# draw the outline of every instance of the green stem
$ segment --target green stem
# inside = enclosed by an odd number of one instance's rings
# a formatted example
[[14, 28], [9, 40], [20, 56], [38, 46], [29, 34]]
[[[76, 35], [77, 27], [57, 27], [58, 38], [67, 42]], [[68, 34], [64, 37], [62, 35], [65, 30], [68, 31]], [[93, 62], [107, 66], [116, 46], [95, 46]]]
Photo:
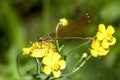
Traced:
[[73, 71], [77, 65], [81, 62], [84, 57], [82, 56], [77, 63], [73, 66]]
[[62, 79], [62, 77], [66, 77], [74, 73], [80, 69], [86, 62], [89, 58], [90, 60], [91, 55], [87, 57], [79, 66], [80, 67], [78, 67], [71, 72], [61, 77]]
[[19, 63], [19, 56], [22, 54], [18, 54], [16, 58], [17, 70], [18, 74], [21, 80], [22, 76], [20, 72]]
[[91, 55], [87, 57], [79, 66], [79, 67], [76, 68], [76, 69], [72, 71], [73, 73], [79, 70], [86, 62], [91, 56]]
[[[58, 29], [60, 25], [60, 23], [58, 23], [56, 27], [56, 38], [58, 38]], [[59, 42], [58, 40], [55, 40], [56, 42], [57, 49], [60, 53]]]
[[39, 67], [40, 63], [38, 58], [34, 59], [36, 60], [37, 68], [37, 75], [41, 74], [40, 73], [40, 65]]

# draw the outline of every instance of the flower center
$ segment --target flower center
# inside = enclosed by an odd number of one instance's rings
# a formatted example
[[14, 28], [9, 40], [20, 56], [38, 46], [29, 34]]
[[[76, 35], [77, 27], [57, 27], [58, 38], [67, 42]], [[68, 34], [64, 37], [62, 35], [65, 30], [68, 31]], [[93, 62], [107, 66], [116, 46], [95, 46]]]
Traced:
[[52, 66], [52, 70], [57, 71], [60, 69], [60, 65], [56, 63]]

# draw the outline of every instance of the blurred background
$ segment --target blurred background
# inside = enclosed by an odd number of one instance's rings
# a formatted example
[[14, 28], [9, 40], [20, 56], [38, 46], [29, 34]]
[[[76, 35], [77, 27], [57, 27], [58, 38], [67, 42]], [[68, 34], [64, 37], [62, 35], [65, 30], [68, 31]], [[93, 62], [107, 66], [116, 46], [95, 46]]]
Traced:
[[[80, 70], [68, 77], [60, 79], [61, 80], [120, 80], [120, 50], [120, 32], [119, 34], [120, 26], [120, 0], [0, 0], [0, 80], [19, 80], [19, 77], [17, 67], [16, 58], [18, 54], [21, 54], [19, 60], [19, 72], [24, 76], [24, 80], [36, 80], [32, 78], [35, 73], [36, 64], [33, 58], [25, 57], [27, 56], [22, 55], [22, 48], [28, 46], [29, 42], [30, 41], [34, 42], [37, 38], [38, 36], [42, 36], [46, 34], [48, 34], [54, 31], [56, 26], [59, 21], [59, 19], [64, 17], [68, 19], [71, 22], [77, 18], [88, 13], [93, 17], [93, 21], [91, 30], [87, 32], [87, 30], [85, 33], [91, 36], [91, 35], [94, 36], [96, 31], [97, 31], [97, 25], [103, 22], [106, 26], [110, 24], [113, 25], [116, 31], [114, 35], [115, 36], [117, 40], [116, 44], [112, 47], [110, 52], [107, 56], [103, 57], [93, 58], [93, 57], [89, 60], [86, 63]], [[65, 54], [69, 52], [74, 55], [68, 57], [67, 60], [68, 64], [67, 65], [67, 69], [63, 72], [64, 74], [70, 71], [71, 70], [71, 66], [81, 57], [83, 51], [84, 52], [85, 51], [89, 53], [89, 49], [90, 45], [84, 46], [87, 48], [81, 48], [77, 49], [74, 51], [70, 52], [73, 47], [78, 46], [79, 41], [71, 41], [69, 44], [68, 41], [60, 42], [65, 44], [65, 46], [63, 50], [62, 49], [63, 54]]]

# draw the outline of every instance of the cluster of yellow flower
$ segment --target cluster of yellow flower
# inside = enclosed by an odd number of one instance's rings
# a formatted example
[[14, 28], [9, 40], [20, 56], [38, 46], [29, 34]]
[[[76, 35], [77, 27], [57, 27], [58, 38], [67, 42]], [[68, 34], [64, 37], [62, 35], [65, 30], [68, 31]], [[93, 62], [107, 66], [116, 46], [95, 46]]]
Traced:
[[27, 48], [23, 48], [23, 50], [24, 54], [29, 55], [32, 57], [38, 58], [42, 58], [42, 61], [40, 62], [42, 62], [44, 66], [42, 71], [46, 74], [48, 75], [52, 73], [54, 74], [52, 75], [56, 78], [57, 78], [61, 75], [61, 71], [59, 70], [64, 69], [65, 69], [66, 65], [66, 64], [65, 60], [60, 60], [61, 56], [57, 51], [56, 53], [56, 49], [53, 43], [51, 42], [53, 41], [48, 41], [50, 40], [46, 41], [39, 41], [38, 43], [38, 41], [34, 43], [31, 43], [31, 46]]
[[[22, 49], [24, 54], [27, 55], [32, 56], [30, 57], [40, 58], [42, 64], [44, 65], [43, 68], [41, 68], [43, 72], [47, 75], [50, 75], [52, 72], [52, 75], [56, 78], [60, 77], [61, 73], [61, 70], [64, 69], [65, 69], [66, 65], [66, 61], [62, 59], [61, 58], [61, 54], [58, 53], [56, 49], [56, 47], [53, 43], [53, 41], [48, 39], [49, 40], [43, 40], [41, 39], [43, 38], [39, 38], [42, 40], [39, 41], [34, 42], [36, 43], [31, 43], [31, 46], [27, 48], [24, 48]], [[104, 24], [99, 24], [98, 29], [98, 33], [97, 31], [96, 37], [92, 42], [90, 52], [93, 57], [103, 56], [107, 55], [108, 51], [109, 53], [110, 46], [115, 44], [116, 43], [116, 39], [117, 38], [113, 37], [113, 33], [115, 32], [114, 28], [110, 25], [106, 29]], [[68, 21], [64, 18], [62, 19], [60, 19], [60, 21], [57, 26], [56, 29], [56, 39], [58, 35], [57, 33], [59, 26], [60, 25], [64, 26], [68, 25]], [[84, 61], [80, 66], [73, 71], [74, 72], [80, 68], [81, 66], [82, 65], [83, 67], [83, 64], [84, 64], [86, 60]], [[81, 59], [85, 57], [86, 59], [87, 55], [85, 54], [83, 54], [83, 56], [80, 60], [81, 62]], [[59, 48], [58, 40], [56, 40], [57, 48]], [[89, 58], [88, 56], [87, 60]]]
[[108, 29], [106, 29], [104, 24], [99, 24], [98, 29], [98, 31], [96, 35], [96, 39], [93, 40], [91, 46], [92, 49], [90, 49], [91, 55], [94, 57], [100, 56], [104, 56], [108, 54], [107, 53], [109, 52], [109, 49], [110, 45], [114, 45], [116, 42], [115, 36], [114, 38], [113, 35], [114, 31], [115, 32], [114, 28], [110, 25], [106, 28]]
[[24, 55], [25, 54], [30, 55], [32, 57], [41, 58], [47, 55], [48, 54], [49, 54], [55, 51], [55, 46], [50, 42], [41, 42], [43, 41], [39, 42], [38, 41], [34, 43], [31, 43], [31, 46], [27, 48], [23, 48]]
[[[42, 62], [44, 66], [42, 71], [46, 74], [48, 75], [52, 73], [54, 74], [52, 75], [56, 78], [60, 77], [61, 73], [61, 71], [59, 70], [65, 69], [66, 65], [66, 61], [64, 60], [60, 60], [61, 56], [56, 50], [56, 47], [51, 40], [43, 41], [42, 42], [42, 37], [41, 39], [40, 37], [41, 41], [36, 41], [35, 43], [31, 43], [31, 46], [27, 48], [24, 48], [22, 49], [24, 54], [29, 55], [32, 57], [38, 58], [42, 58], [42, 59], [41, 63]], [[59, 24], [57, 27], [56, 32], [58, 29], [59, 25], [66, 26], [68, 25], [68, 23], [67, 19], [63, 18], [62, 18], [58, 24]], [[57, 37], [57, 34], [56, 35]]]

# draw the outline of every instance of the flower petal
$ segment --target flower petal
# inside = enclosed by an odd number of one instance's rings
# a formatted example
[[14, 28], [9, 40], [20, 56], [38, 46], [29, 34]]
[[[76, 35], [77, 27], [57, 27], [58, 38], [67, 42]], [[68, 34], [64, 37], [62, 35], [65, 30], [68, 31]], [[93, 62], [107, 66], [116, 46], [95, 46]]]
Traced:
[[98, 54], [99, 56], [103, 56], [107, 55], [107, 54], [109, 51], [109, 49], [105, 49], [101, 47], [100, 46]]
[[90, 52], [93, 57], [97, 57], [98, 55], [97, 56], [98, 52], [99, 51], [92, 49], [91, 48]]
[[32, 46], [35, 50], [35, 48], [39, 48], [38, 45], [38, 43], [36, 42], [31, 44], [33, 45]]
[[104, 24], [99, 24], [98, 29], [99, 32], [104, 32], [102, 33], [106, 32], [106, 29]]
[[61, 55], [59, 53], [55, 52], [52, 54], [52, 61], [57, 62], [61, 57]]
[[106, 34], [99, 32], [97, 32], [96, 36], [99, 41], [100, 39], [100, 41], [104, 39]]
[[57, 71], [51, 71], [53, 72], [53, 76], [56, 78], [60, 77], [61, 73], [61, 71], [59, 70]]
[[60, 69], [64, 69], [66, 67], [66, 63], [65, 60], [59, 60], [58, 63], [60, 65]]
[[25, 53], [23, 54], [27, 54], [27, 55], [31, 52], [32, 48], [33, 47], [27, 47], [29, 48], [24, 48], [21, 50]]
[[105, 38], [102, 42], [102, 47], [105, 48], [109, 48], [109, 43]]
[[54, 63], [49, 56], [45, 56], [42, 60], [42, 63], [45, 65], [52, 66]]
[[44, 66], [43, 71], [45, 74], [49, 75], [51, 72], [51, 67], [49, 66]]
[[40, 58], [44, 56], [42, 55], [41, 54], [41, 50], [39, 49], [33, 49], [31, 56], [32, 57], [40, 57]]
[[114, 45], [116, 42], [116, 38], [114, 37], [113, 36], [109, 42], [110, 45]]
[[107, 28], [107, 33], [109, 34], [113, 34], [115, 31], [113, 27], [114, 26], [109, 25]]
[[100, 45], [100, 43], [98, 39], [94, 39], [92, 42], [91, 46], [93, 49], [97, 49]]

